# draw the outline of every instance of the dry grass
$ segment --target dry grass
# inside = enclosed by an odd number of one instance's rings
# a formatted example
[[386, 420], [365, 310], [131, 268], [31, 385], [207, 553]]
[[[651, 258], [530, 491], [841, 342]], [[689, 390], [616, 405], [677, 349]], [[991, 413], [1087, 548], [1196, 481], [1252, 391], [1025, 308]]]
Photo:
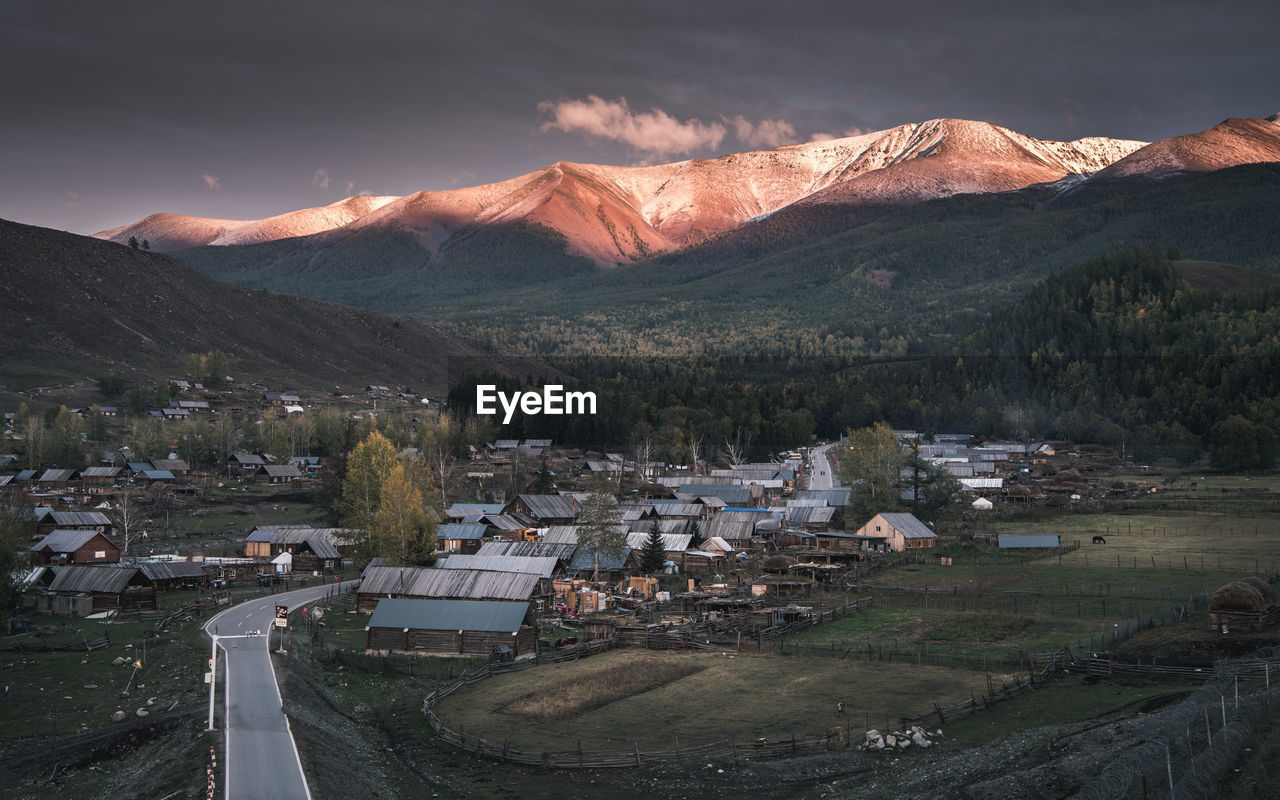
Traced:
[[[929, 710], [935, 701], [946, 705], [986, 691], [986, 674], [938, 667], [763, 654], [653, 653], [623, 648], [586, 659], [505, 674], [468, 686], [440, 702], [435, 711], [447, 727], [530, 751], [572, 751], [580, 744], [586, 751], [628, 751], [637, 744], [643, 749], [668, 749], [678, 742], [684, 746], [765, 737], [772, 739], [825, 734], [829, 727], [839, 725], [860, 729], [897, 726], [901, 716], [914, 716]], [[681, 678], [618, 698], [603, 707], [587, 710], [572, 718], [544, 720], [512, 712], [512, 706], [523, 698], [579, 685], [599, 670], [608, 669], [614, 674], [651, 672], [657, 668], [649, 659], [695, 669]], [[1009, 677], [993, 673], [992, 679], [997, 685]], [[846, 714], [836, 712], [840, 702], [846, 703]]]
[[600, 665], [587, 671], [572, 683], [549, 686], [521, 697], [508, 705], [505, 711], [541, 721], [553, 721], [570, 719], [592, 710], [680, 679], [704, 669], [702, 665], [689, 661], [676, 661], [654, 657], [645, 657], [626, 663]]

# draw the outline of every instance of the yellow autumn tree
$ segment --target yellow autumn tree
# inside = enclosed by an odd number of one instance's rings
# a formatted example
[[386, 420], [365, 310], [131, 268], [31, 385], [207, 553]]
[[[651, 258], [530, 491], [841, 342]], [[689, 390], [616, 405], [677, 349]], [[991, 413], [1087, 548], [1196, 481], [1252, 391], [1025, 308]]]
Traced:
[[422, 492], [417, 486], [404, 464], [397, 462], [390, 469], [381, 485], [380, 502], [368, 535], [373, 555], [382, 557], [388, 565], [412, 566], [429, 565], [435, 561], [437, 523], [432, 514], [428, 513]]

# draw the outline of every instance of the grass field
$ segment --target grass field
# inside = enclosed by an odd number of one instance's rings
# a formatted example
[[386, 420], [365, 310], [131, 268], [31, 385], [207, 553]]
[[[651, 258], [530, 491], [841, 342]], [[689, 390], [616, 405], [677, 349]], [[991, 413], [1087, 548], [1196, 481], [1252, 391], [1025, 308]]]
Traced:
[[[845, 725], [853, 729], [895, 727], [900, 717], [928, 711], [932, 702], [955, 702], [986, 690], [986, 676], [981, 673], [930, 667], [880, 665], [818, 658], [797, 658], [741, 654], [653, 654], [622, 649], [579, 661], [539, 667], [486, 680], [462, 689], [440, 703], [436, 710], [443, 722], [452, 729], [498, 741], [509, 739], [513, 748], [534, 751], [576, 750], [580, 740], [585, 750], [627, 751], [634, 745], [644, 748], [669, 748], [675, 738], [690, 745], [735, 739], [742, 742], [762, 736], [773, 739], [824, 734], [830, 726]], [[643, 669], [653, 659], [692, 663], [697, 671], [555, 721], [534, 720], [511, 711], [512, 704], [536, 694], [575, 686], [595, 671], [622, 668]], [[836, 712], [838, 702], [847, 704], [844, 716]]]
[[[203, 662], [193, 656], [198, 638], [192, 621], [144, 644], [144, 632], [154, 627], [154, 621], [103, 621], [54, 617], [31, 617], [30, 624], [51, 629], [48, 636], [21, 636], [24, 646], [32, 648], [45, 644], [76, 644], [109, 636], [111, 645], [88, 651], [26, 652], [14, 649], [0, 652], [0, 682], [10, 688], [4, 700], [6, 724], [0, 727], [0, 738], [9, 739], [36, 735], [69, 734], [110, 724], [110, 715], [119, 708], [132, 716], [138, 708], [163, 711], [185, 693], [200, 685]], [[111, 663], [119, 656], [131, 663], [141, 659], [143, 667], [135, 672], [131, 666]], [[145, 705], [149, 698], [156, 698], [153, 706]]]

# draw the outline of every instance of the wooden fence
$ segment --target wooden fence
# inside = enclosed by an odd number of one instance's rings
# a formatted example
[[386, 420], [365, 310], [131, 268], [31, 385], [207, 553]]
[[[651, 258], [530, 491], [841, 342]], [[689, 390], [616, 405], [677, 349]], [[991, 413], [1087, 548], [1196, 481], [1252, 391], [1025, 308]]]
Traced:
[[854, 613], [873, 607], [875, 602], [873, 597], [865, 597], [856, 599], [842, 605], [827, 609], [795, 622], [767, 627], [756, 632], [755, 637], [761, 641], [765, 641], [794, 632], [808, 629], [826, 622], [831, 622]]
[[1047, 682], [1053, 675], [1072, 662], [1070, 653], [1065, 650], [1039, 654], [1035, 656], [1036, 668], [1029, 672], [1025, 680], [1020, 676], [997, 687], [989, 685], [988, 692], [980, 696], [974, 695], [968, 700], [942, 707], [935, 702], [933, 710], [917, 717], [900, 717], [900, 724], [903, 728], [913, 725], [919, 725], [926, 728], [939, 727], [1020, 695], [1027, 691], [1035, 689]]

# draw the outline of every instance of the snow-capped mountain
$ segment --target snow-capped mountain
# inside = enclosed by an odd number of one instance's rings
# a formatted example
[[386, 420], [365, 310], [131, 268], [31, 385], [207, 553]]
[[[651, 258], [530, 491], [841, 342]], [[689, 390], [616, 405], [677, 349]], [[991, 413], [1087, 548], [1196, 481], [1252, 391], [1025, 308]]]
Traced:
[[148, 239], [153, 249], [170, 251], [201, 245], [249, 244], [291, 237], [314, 237], [318, 246], [331, 247], [386, 231], [408, 231], [432, 255], [459, 233], [514, 223], [533, 223], [563, 234], [568, 251], [607, 267], [693, 244], [791, 206], [900, 206], [963, 193], [1003, 192], [1075, 177], [1161, 177], [1180, 171], [1197, 171], [1260, 161], [1280, 161], [1280, 125], [1268, 120], [1230, 120], [1205, 132], [1154, 143], [1095, 137], [1066, 142], [1040, 140], [989, 123], [941, 118], [858, 136], [651, 166], [628, 167], [561, 162], [505, 181], [457, 190], [423, 191], [403, 197], [352, 197], [334, 204], [252, 221], [217, 220], [161, 214], [95, 235], [109, 240]]

